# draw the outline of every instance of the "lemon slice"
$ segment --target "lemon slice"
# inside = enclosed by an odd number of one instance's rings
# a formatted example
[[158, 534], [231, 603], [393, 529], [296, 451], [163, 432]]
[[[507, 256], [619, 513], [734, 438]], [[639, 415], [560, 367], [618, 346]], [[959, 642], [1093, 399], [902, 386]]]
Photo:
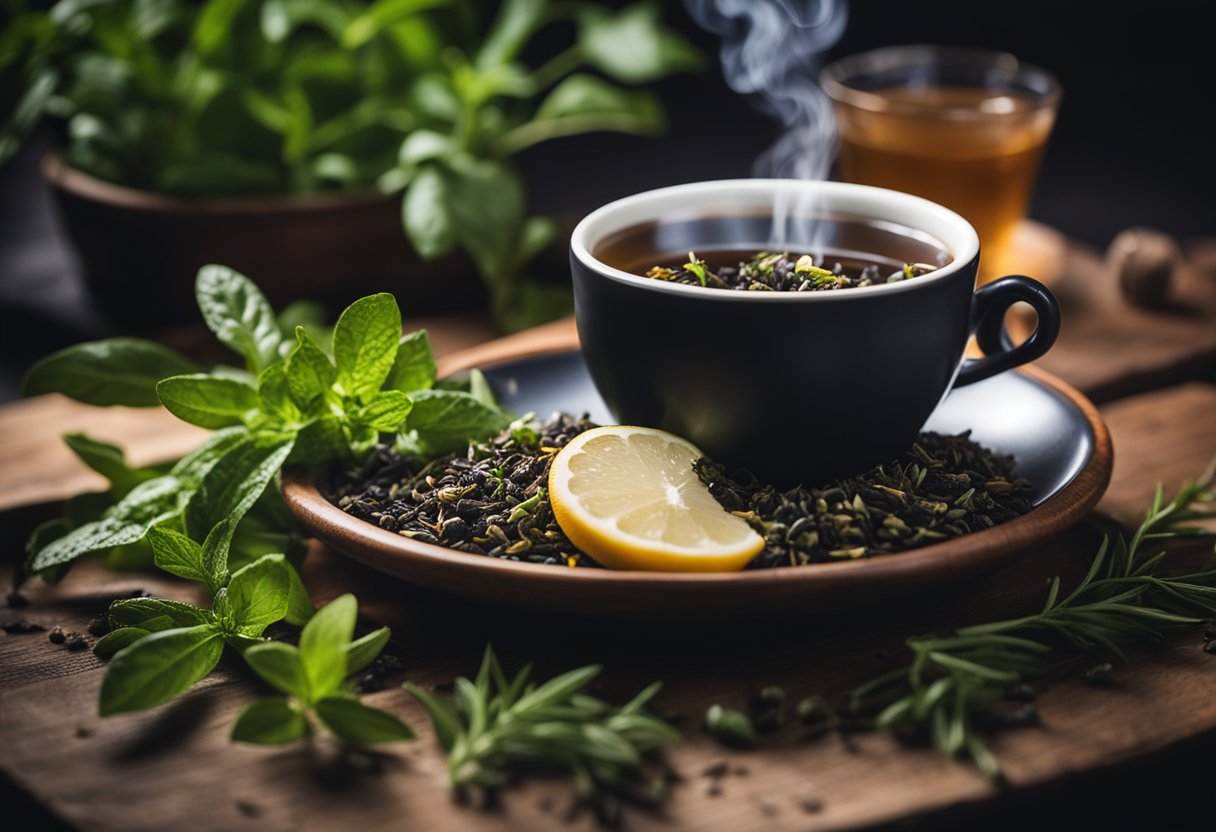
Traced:
[[573, 543], [605, 567], [655, 571], [732, 571], [742, 569], [764, 547], [764, 540], [741, 519], [723, 509], [694, 471], [693, 464], [703, 454], [687, 440], [659, 430], [625, 426], [607, 426], [586, 431], [569, 442], [554, 458], [549, 472], [549, 494], [556, 521]]

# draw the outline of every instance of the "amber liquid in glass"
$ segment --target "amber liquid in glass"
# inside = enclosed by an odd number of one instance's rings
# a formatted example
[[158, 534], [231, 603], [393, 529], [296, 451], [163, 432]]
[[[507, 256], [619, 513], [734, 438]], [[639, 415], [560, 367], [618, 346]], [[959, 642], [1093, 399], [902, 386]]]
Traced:
[[963, 216], [976, 228], [981, 244], [980, 283], [1017, 270], [1016, 253], [1010, 250], [1014, 231], [1025, 216], [1054, 116], [1052, 108], [1035, 108], [1030, 99], [1016, 94], [969, 87], [893, 87], [868, 91], [888, 103], [889, 109], [874, 111], [843, 105], [836, 108], [840, 131], [839, 175], [845, 181], [878, 186], [915, 194], [947, 206]]

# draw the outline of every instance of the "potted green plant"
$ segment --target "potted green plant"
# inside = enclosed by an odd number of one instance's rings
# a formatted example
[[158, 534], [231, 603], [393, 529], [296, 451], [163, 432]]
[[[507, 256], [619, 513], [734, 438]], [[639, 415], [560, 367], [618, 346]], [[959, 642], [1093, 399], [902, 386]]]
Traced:
[[267, 293], [278, 305], [299, 297], [348, 296], [355, 286], [409, 291], [415, 308], [459, 307], [485, 295], [504, 329], [519, 328], [564, 312], [569, 292], [526, 277], [529, 264], [559, 236], [554, 220], [528, 215], [525, 184], [511, 162], [513, 154], [551, 138], [604, 130], [656, 135], [665, 125], [660, 101], [641, 84], [700, 65], [699, 53], [661, 21], [658, 6], [643, 2], [614, 10], [594, 2], [406, 0], [60, 0], [47, 10], [30, 8], [29, 0], [7, 0], [10, 21], [0, 36], [0, 101], [9, 101], [0, 133], [0, 162], [12, 156], [38, 124], [51, 123], [58, 140], [42, 164], [97, 297], [120, 322], [135, 324], [155, 310], [161, 324], [191, 305], [191, 277], [202, 263], [219, 261], [265, 276]]

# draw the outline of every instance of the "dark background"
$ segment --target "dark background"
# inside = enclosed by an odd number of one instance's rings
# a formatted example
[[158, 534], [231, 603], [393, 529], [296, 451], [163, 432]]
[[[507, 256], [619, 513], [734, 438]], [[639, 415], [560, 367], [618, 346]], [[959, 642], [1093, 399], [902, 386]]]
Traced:
[[[1216, 233], [1215, 173], [1209, 150], [1216, 141], [1211, 110], [1216, 98], [1210, 10], [1200, 1], [1164, 0], [1144, 4], [1064, 3], [1054, 0], [1021, 0], [1017, 3], [978, 3], [966, 0], [853, 0], [845, 34], [828, 59], [879, 46], [912, 43], [939, 43], [1003, 49], [1057, 74], [1065, 93], [1031, 210], [1032, 217], [1100, 250], [1122, 229], [1135, 225], [1157, 227], [1186, 241]], [[754, 158], [778, 136], [777, 127], [724, 84], [717, 58], [718, 39], [697, 28], [679, 3], [665, 3], [665, 18], [699, 45], [710, 57], [704, 72], [664, 80], [655, 86], [670, 114], [670, 131], [661, 139], [602, 134], [555, 141], [527, 151], [518, 161], [528, 180], [533, 211], [581, 214], [608, 200], [645, 188], [703, 179], [749, 176]], [[0, 401], [16, 397], [21, 372], [40, 356], [74, 341], [114, 334], [116, 329], [93, 309], [35, 166], [48, 138], [43, 137], [0, 173]]]

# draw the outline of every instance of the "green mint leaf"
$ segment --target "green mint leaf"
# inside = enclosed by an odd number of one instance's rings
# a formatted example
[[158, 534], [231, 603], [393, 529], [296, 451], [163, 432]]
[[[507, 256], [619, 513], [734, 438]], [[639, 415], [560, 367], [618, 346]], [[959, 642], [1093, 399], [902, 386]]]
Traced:
[[302, 630], [299, 647], [308, 676], [313, 698], [317, 699], [327, 696], [337, 691], [346, 675], [347, 658], [345, 649], [352, 639], [357, 613], [357, 602], [352, 594], [344, 594], [315, 612], [312, 618]]
[[398, 162], [401, 167], [408, 169], [430, 160], [452, 155], [459, 150], [453, 137], [433, 130], [418, 129], [411, 132], [402, 143], [398, 155]]
[[326, 354], [307, 334], [302, 328], [298, 328], [296, 333], [298, 345], [288, 358], [286, 375], [288, 392], [292, 400], [300, 410], [306, 413], [318, 413], [320, 399], [333, 385], [337, 377], [337, 370]]
[[169, 473], [181, 480], [184, 489], [192, 491], [198, 487], [214, 464], [236, 446], [248, 441], [249, 433], [245, 428], [239, 427], [223, 428], [207, 438], [202, 444], [175, 463]]
[[280, 744], [294, 741], [305, 737], [309, 730], [307, 717], [283, 698], [268, 698], [251, 702], [238, 716], [231, 733], [231, 740], [248, 743], [261, 744]]
[[401, 339], [393, 366], [384, 384], [385, 389], [398, 390], [408, 394], [420, 390], [430, 389], [435, 382], [437, 367], [427, 332], [425, 329], [409, 333]]
[[434, 260], [451, 252], [457, 241], [457, 228], [455, 220], [447, 206], [447, 181], [437, 166], [428, 164], [418, 170], [406, 192], [402, 204], [402, 222], [411, 245], [423, 260]]
[[362, 744], [411, 740], [415, 737], [412, 730], [395, 716], [389, 713], [363, 704], [357, 700], [338, 697], [328, 697], [314, 703], [314, 712], [334, 734], [348, 742]]
[[513, 278], [515, 270], [515, 254], [525, 216], [525, 191], [521, 177], [503, 161], [457, 156], [439, 168], [445, 179], [444, 202], [454, 221], [459, 241], [482, 275], [495, 282]]
[[242, 424], [244, 418], [248, 412], [257, 408], [260, 403], [257, 390], [245, 383], [205, 374], [168, 377], [157, 384], [157, 393], [164, 407], [183, 421], [206, 428], [215, 429]]
[[360, 299], [344, 310], [335, 327], [333, 338], [333, 351], [337, 372], [337, 382], [347, 397], [366, 402], [373, 398], [380, 389], [393, 365], [399, 341], [402, 335], [401, 315], [396, 300], [391, 294], [381, 293]]
[[357, 421], [380, 432], [396, 433], [405, 421], [412, 407], [412, 401], [407, 394], [398, 390], [386, 390], [380, 392], [366, 405], [358, 410], [353, 418]]
[[388, 627], [382, 627], [364, 636], [349, 643], [345, 648], [346, 658], [346, 675], [350, 676], [368, 666], [380, 653], [389, 640], [391, 633]]
[[287, 612], [289, 604], [290, 577], [286, 569], [286, 560], [282, 554], [268, 554], [233, 573], [227, 585], [227, 595], [238, 632], [250, 636], [260, 636], [268, 625], [283, 619]]
[[276, 420], [279, 425], [294, 423], [300, 420], [302, 413], [291, 396], [285, 363], [276, 363], [266, 368], [258, 377], [257, 392], [261, 411]]
[[159, 629], [151, 624], [154, 619], [168, 618], [176, 628], [186, 628], [209, 623], [210, 619], [208, 611], [183, 602], [154, 598], [133, 598], [117, 600], [111, 603], [108, 613], [112, 627], [124, 627], [135, 626], [150, 630]]
[[289, 561], [284, 561], [284, 567], [288, 577], [288, 604], [284, 619], [290, 625], [302, 627], [311, 619], [315, 612], [314, 606], [297, 570]]
[[207, 582], [203, 561], [203, 548], [196, 542], [185, 535], [164, 526], [154, 526], [148, 530], [147, 539], [152, 549], [154, 562], [159, 569], [184, 579], [203, 583]]
[[469, 371], [469, 393], [474, 399], [488, 408], [499, 410], [497, 399], [485, 375], [479, 369], [475, 368]]
[[141, 483], [116, 504], [107, 510], [101, 519], [76, 528], [33, 553], [28, 561], [27, 570], [32, 573], [39, 572], [56, 565], [69, 562], [84, 554], [136, 542], [143, 539], [149, 527], [166, 519], [177, 512], [177, 496], [180, 484], [176, 477], [167, 475]]
[[75, 345], [56, 352], [36, 363], [24, 377], [22, 392], [25, 397], [57, 392], [81, 402], [98, 406], [156, 407], [161, 403], [156, 393], [156, 384], [166, 377], [197, 372], [196, 366], [172, 350], [150, 341], [136, 338], [121, 337]]
[[173, 629], [154, 633], [138, 640], [118, 652], [108, 666], [101, 685], [99, 711], [101, 716], [146, 709], [164, 703], [188, 688], [212, 670], [221, 656], [224, 643], [220, 634], [210, 623], [187, 628]]
[[340, 41], [343, 47], [353, 50], [364, 45], [384, 29], [416, 14], [420, 11], [438, 6], [448, 5], [451, 0], [377, 0], [367, 5], [365, 11], [350, 20], [341, 34]]
[[265, 442], [247, 434], [242, 441], [234, 443], [213, 461], [186, 507], [185, 517], [187, 533], [196, 538], [207, 533], [223, 520], [231, 520], [234, 529], [236, 524], [252, 506], [279, 471], [292, 449], [294, 437], [288, 436]]
[[82, 433], [64, 434], [63, 441], [89, 467], [106, 478], [111, 484], [110, 495], [118, 500], [142, 482], [160, 476], [155, 470], [147, 468], [137, 469], [127, 464], [123, 450], [118, 446], [91, 438]]
[[511, 63], [517, 58], [527, 41], [543, 21], [545, 12], [549, 5], [548, 0], [508, 0], [500, 5], [498, 14], [488, 31], [476, 58], [476, 67], [483, 72]]
[[325, 414], [311, 421], [299, 430], [289, 461], [296, 464], [313, 465], [345, 458], [350, 455], [350, 447], [340, 419], [332, 414]]
[[195, 287], [196, 299], [204, 320], [220, 341], [244, 357], [248, 369], [256, 374], [266, 367], [278, 361], [278, 348], [282, 338], [273, 309], [255, 284], [243, 275], [225, 266], [205, 265], [198, 271]]
[[[121, 650], [153, 632], [154, 630], [140, 627], [123, 627], [111, 631], [98, 640], [93, 648], [94, 655], [104, 660], [110, 658]], [[164, 617], [160, 619], [154, 619], [157, 623], [168, 622], [168, 618]], [[169, 629], [173, 625], [169, 626], [161, 629]]]
[[414, 393], [413, 406], [404, 428], [409, 434], [405, 443], [405, 448], [427, 456], [436, 456], [464, 449], [470, 440], [481, 440], [497, 433], [509, 425], [510, 419], [498, 408], [488, 406], [468, 392], [435, 389]]
[[619, 132], [643, 134], [657, 134], [665, 128], [664, 112], [657, 97], [648, 91], [622, 89], [598, 77], [586, 74], [576, 74], [568, 77], [556, 86], [542, 102], [536, 113], [536, 120], [554, 123], [552, 127], [580, 125]]
[[700, 69], [704, 59], [697, 50], [675, 31], [661, 24], [659, 20], [659, 6], [641, 1], [614, 13], [593, 4], [581, 15], [578, 41], [581, 53], [589, 64], [618, 80], [633, 84], [649, 83], [671, 73]]
[[248, 648], [242, 654], [249, 666], [265, 681], [284, 694], [295, 697], [305, 703], [311, 702], [311, 691], [308, 676], [299, 651], [295, 646], [275, 641], [266, 641]]
[[239, 519], [226, 518], [215, 525], [208, 533], [202, 546], [202, 572], [205, 581], [213, 593], [225, 585], [229, 575], [228, 565], [231, 542]]

